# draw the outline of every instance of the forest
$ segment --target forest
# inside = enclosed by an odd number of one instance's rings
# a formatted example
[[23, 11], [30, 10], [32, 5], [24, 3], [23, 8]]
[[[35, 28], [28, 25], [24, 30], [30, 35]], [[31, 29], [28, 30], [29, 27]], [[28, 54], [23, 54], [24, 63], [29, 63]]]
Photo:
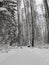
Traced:
[[11, 46], [28, 46], [28, 47], [32, 46], [33, 47], [37, 45], [43, 45], [41, 44], [45, 45], [43, 44], [49, 44], [49, 0], [0, 0], [0, 46], [8, 45]]
[[49, 65], [49, 0], [0, 0], [0, 65]]

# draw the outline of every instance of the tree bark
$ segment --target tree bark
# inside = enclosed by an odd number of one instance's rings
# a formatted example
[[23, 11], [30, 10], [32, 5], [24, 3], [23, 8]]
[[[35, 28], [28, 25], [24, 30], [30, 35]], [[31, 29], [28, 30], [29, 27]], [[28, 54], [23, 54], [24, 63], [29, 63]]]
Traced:
[[20, 33], [21, 33], [20, 26], [20, 18], [19, 7], [19, 0], [17, 0], [17, 9], [18, 21], [18, 43], [20, 46], [20, 40], [21, 42], [20, 37], [21, 36]]
[[[47, 26], [47, 22], [45, 18], [45, 13], [47, 17], [46, 11], [48, 11], [47, 10], [48, 8], [44, 5], [44, 1], [46, 0], [41, 0], [41, 2], [39, 2], [39, 0], [38, 1], [37, 3], [37, 0], [35, 0], [35, 5], [36, 9], [35, 7], [36, 15], [36, 40], [39, 41], [40, 45], [41, 44], [47, 43], [47, 38], [48, 34], [47, 30], [48, 32]], [[45, 8], [46, 10], [45, 12]]]
[[34, 7], [33, 2], [34, 1], [30, 0], [30, 4], [31, 12], [31, 16], [32, 28], [32, 48], [34, 45], [34, 27], [33, 23], [35, 22], [34, 19]]
[[45, 17], [47, 24], [48, 34], [47, 37], [48, 35], [47, 39], [48, 37], [47, 43], [49, 43], [49, 11], [48, 4], [47, 0], [43, 0], [45, 9]]

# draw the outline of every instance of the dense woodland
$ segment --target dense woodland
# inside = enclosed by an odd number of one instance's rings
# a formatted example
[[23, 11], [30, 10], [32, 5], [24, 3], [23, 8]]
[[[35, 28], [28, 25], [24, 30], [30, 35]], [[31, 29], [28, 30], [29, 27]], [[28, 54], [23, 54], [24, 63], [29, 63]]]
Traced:
[[[35, 46], [37, 44], [41, 44], [39, 45], [44, 44], [49, 44], [49, 5], [48, 0], [39, 0], [41, 1], [37, 0], [0, 0], [0, 45], [2, 46], [6, 44], [12, 46], [13, 45], [17, 46], [15, 45], [20, 46]], [[41, 3], [36, 2], [38, 1]]]

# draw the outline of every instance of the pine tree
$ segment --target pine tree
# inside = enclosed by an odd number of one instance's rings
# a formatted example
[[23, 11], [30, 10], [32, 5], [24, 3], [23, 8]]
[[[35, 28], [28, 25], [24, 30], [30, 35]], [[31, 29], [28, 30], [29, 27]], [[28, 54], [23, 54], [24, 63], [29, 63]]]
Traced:
[[[14, 14], [16, 10], [15, 8], [16, 6], [16, 1], [12, 0], [14, 1], [10, 0], [3, 0], [2, 3], [3, 4], [0, 9], [0, 18], [3, 18], [1, 19], [2, 25], [3, 23], [3, 28], [0, 30], [3, 32], [1, 42], [2, 44], [4, 40], [4, 43], [8, 44], [7, 43], [9, 39], [10, 41], [10, 45], [11, 45], [15, 42], [16, 34], [16, 29], [17, 25], [15, 19], [15, 14]], [[4, 22], [2, 22], [2, 21], [3, 21]], [[11, 36], [11, 34], [12, 34], [12, 35]]]

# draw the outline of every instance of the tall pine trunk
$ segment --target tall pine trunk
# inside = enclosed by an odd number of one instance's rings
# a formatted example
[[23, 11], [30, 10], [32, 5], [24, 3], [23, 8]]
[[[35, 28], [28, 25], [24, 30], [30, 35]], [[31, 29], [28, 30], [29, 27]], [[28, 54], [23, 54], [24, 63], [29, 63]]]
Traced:
[[20, 8], [19, 4], [19, 0], [17, 0], [17, 8], [18, 12], [17, 10], [18, 20], [18, 43], [20, 46], [21, 40], [21, 35], [20, 24], [20, 14], [19, 9], [20, 11], [19, 7]]
[[[34, 0], [35, 3], [34, 5], [35, 6], [35, 12], [36, 12], [36, 34], [35, 37], [36, 37], [37, 42], [39, 42], [39, 44], [43, 44], [44, 43], [44, 44], [47, 43], [48, 38], [47, 37], [48, 37], [48, 29], [47, 29], [47, 22], [45, 17], [45, 14], [47, 14], [47, 12], [45, 11], [45, 7], [47, 11], [47, 7], [44, 5], [44, 2], [45, 0], [40, 0], [40, 1], [39, 0], [38, 1], [37, 0]], [[46, 16], [47, 16], [47, 15]]]
[[48, 34], [48, 38], [47, 36], [48, 40], [47, 42], [49, 43], [49, 11], [48, 4], [47, 0], [43, 0], [45, 9], [45, 16], [47, 24]]
[[31, 12], [31, 16], [32, 28], [32, 43], [31, 43], [33, 47], [34, 45], [34, 21], [35, 23], [34, 16], [34, 9], [33, 0], [30, 0], [30, 4]]

